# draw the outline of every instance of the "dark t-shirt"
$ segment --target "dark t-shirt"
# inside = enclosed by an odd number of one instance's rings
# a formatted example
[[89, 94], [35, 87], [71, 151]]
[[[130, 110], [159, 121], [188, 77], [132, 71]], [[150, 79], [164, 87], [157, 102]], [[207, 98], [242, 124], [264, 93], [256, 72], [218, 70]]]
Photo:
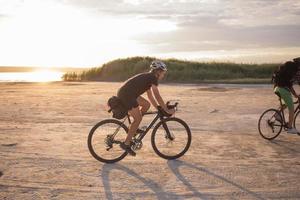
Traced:
[[121, 87], [118, 92], [118, 96], [120, 97], [132, 99], [132, 98], [135, 99], [144, 93], [151, 88], [152, 85], [158, 85], [158, 80], [156, 76], [152, 73], [150, 72], [146, 72], [148, 73], [144, 73], [138, 74], [127, 80]]

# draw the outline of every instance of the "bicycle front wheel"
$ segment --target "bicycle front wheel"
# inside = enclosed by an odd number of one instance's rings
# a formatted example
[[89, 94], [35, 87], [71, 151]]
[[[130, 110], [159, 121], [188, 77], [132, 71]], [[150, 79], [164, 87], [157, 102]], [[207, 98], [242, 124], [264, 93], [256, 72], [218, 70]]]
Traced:
[[281, 114], [278, 110], [274, 109], [267, 109], [260, 117], [258, 123], [258, 129], [260, 134], [264, 139], [271, 140], [275, 139], [281, 132], [283, 127], [283, 121], [284, 121]]
[[187, 124], [182, 120], [178, 118], [168, 118], [159, 122], [155, 127], [152, 133], [151, 139], [151, 143], [153, 148], [157, 155], [165, 159], [169, 159], [169, 160], [178, 158], [185, 154], [188, 150], [191, 144], [191, 132]]
[[299, 114], [300, 116], [300, 111], [299, 111], [295, 114], [294, 121], [294, 126], [298, 131], [300, 128], [300, 118]]
[[96, 159], [101, 162], [109, 163], [113, 163], [119, 161], [124, 158], [128, 154], [120, 147], [120, 143], [125, 140], [128, 132], [128, 128], [121, 122], [117, 120], [113, 119], [108, 119], [100, 122], [93, 127], [90, 132], [88, 136], [88, 148], [92, 156]]

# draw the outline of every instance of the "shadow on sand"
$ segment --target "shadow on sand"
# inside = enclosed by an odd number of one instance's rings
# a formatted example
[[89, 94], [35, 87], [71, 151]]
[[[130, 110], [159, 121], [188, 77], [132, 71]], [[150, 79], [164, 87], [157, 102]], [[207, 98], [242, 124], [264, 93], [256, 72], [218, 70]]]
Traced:
[[[183, 161], [177, 160], [172, 161], [168, 161], [167, 163], [170, 169], [171, 174], [170, 175], [171, 177], [173, 173], [180, 182], [176, 182], [176, 186], [181, 184], [183, 188], [182, 191], [186, 191], [185, 187], [191, 192], [188, 194], [176, 194], [176, 192], [164, 191], [164, 186], [152, 180], [147, 177], [144, 177], [137, 173], [133, 170], [123, 165], [119, 164], [104, 164], [101, 172], [101, 176], [105, 192], [106, 199], [113, 199], [112, 187], [109, 178], [111, 172], [115, 170], [121, 171], [136, 179], [143, 184], [153, 192], [157, 199], [185, 199], [189, 198], [206, 199], [217, 199], [220, 194], [216, 195], [211, 192], [206, 194], [202, 192], [191, 183], [189, 182], [187, 178], [180, 170], [181, 167], [187, 167], [192, 169], [210, 176], [217, 181], [222, 181], [236, 188], [254, 199], [265, 199], [258, 194], [236, 183], [203, 167]], [[128, 189], [133, 197], [138, 196], [142, 197], [140, 192], [135, 194], [133, 189], [128, 184]], [[155, 171], [155, 173], [164, 173], [164, 176], [166, 172]], [[124, 183], [119, 183], [125, 185], [123, 186], [127, 186], [127, 182], [125, 180]], [[115, 177], [116, 179], [119, 177]]]
[[[105, 194], [106, 198], [110, 200], [114, 199], [113, 196], [111, 189], [111, 185], [109, 179], [109, 175], [112, 171], [117, 170], [124, 172], [130, 176], [134, 177], [136, 179], [142, 183], [147, 187], [155, 193], [156, 199], [178, 199], [178, 198], [171, 194], [164, 191], [160, 185], [153, 181], [140, 175], [133, 170], [132, 170], [125, 166], [120, 164], [104, 164], [103, 166], [101, 175], [103, 184], [105, 190]], [[138, 194], [134, 194], [134, 188], [131, 188], [130, 185], [127, 185], [126, 181], [123, 182], [124, 186], [128, 186], [128, 189], [133, 195], [134, 196], [138, 196]], [[116, 179], [119, 177], [115, 177]]]
[[193, 196], [202, 199], [212, 199], [212, 197], [199, 192], [197, 188], [196, 188], [186, 179], [185, 175], [180, 172], [180, 167], [187, 167], [196, 170], [200, 173], [203, 173], [210, 176], [214, 178], [222, 181], [235, 187], [241, 191], [251, 196], [256, 199], [265, 199], [256, 193], [251, 191], [235, 182], [232, 181], [205, 168], [194, 164], [179, 160], [174, 160], [172, 161], [168, 161], [168, 165], [171, 170], [175, 175], [189, 190], [193, 192]]
[[299, 148], [298, 150], [299, 144], [292, 142], [284, 140], [276, 140], [276, 139], [270, 142], [273, 144], [275, 144], [275, 145], [280, 147], [290, 152], [291, 153], [300, 153], [300, 152]]

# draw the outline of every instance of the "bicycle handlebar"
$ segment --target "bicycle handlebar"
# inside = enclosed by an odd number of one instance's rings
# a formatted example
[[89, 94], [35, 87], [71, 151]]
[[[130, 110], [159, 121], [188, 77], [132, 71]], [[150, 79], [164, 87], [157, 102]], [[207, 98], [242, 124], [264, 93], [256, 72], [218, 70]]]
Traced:
[[172, 105], [171, 105], [169, 100], [166, 104], [168, 109], [173, 109], [174, 107], [176, 111], [177, 108], [178, 102], [176, 102]]
[[[148, 115], [160, 113], [162, 115], [168, 117], [172, 116], [164, 110], [161, 106], [158, 106], [157, 109], [159, 111], [149, 112], [144, 113], [144, 115]], [[170, 102], [169, 100], [166, 104], [166, 105], [168, 109], [172, 109], [175, 108], [173, 109], [177, 110], [178, 102], [173, 103], [175, 104], [170, 104]]]
[[[172, 116], [172, 115], [168, 113], [160, 106], [157, 107], [159, 113], [163, 115], [164, 116], [168, 117]], [[166, 104], [168, 109], [173, 109], [177, 110], [178, 102], [174, 103], [175, 104], [170, 104], [169, 100]]]

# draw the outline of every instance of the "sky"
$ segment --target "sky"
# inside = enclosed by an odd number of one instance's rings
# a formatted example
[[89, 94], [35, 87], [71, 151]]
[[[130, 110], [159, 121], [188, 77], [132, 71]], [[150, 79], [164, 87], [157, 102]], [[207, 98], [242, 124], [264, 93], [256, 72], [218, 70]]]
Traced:
[[44, 0], [0, 0], [0, 66], [30, 66], [53, 67], [84, 67], [99, 66], [111, 60], [135, 56], [154, 56], [160, 58], [173, 58], [200, 61], [219, 61], [243, 63], [259, 63], [282, 62], [300, 56], [300, 0], [173, 0]]

